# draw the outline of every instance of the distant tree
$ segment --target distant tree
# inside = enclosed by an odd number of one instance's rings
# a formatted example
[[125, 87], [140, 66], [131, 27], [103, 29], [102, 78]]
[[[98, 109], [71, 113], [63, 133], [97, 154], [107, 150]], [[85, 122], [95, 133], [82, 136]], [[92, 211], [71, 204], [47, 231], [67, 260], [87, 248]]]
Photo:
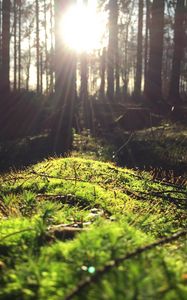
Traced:
[[0, 67], [1, 69], [2, 59], [2, 0], [0, 0]]
[[14, 0], [14, 5], [13, 9], [14, 17], [14, 82], [13, 86], [14, 88], [14, 92], [17, 88], [17, 0]]
[[2, 5], [2, 59], [0, 69], [0, 89], [1, 93], [6, 93], [10, 91], [9, 69], [10, 65], [10, 17], [11, 1], [9, 0], [3, 0]]
[[150, 32], [150, 51], [148, 67], [148, 70], [145, 87], [146, 85], [145, 94], [146, 98], [154, 103], [159, 102], [162, 98], [162, 69], [163, 47], [164, 25], [164, 14], [165, 0], [153, 0], [151, 9]]
[[54, 55], [54, 21], [53, 13], [54, 9], [53, 0], [50, 0], [49, 5], [49, 9], [50, 23], [49, 27], [50, 35], [50, 41], [49, 52], [47, 58], [47, 59], [49, 63], [49, 82], [50, 80], [49, 87], [49, 93], [52, 93], [54, 90], [54, 60], [55, 62]]
[[45, 34], [45, 39], [44, 43], [45, 51], [45, 56], [44, 65], [46, 81], [45, 86], [46, 84], [46, 93], [48, 93], [49, 87], [49, 72], [48, 55], [48, 35], [47, 18], [47, 11], [48, 7], [46, 1], [47, 0], [43, 0], [44, 19], [43, 25]]
[[151, 3], [150, 5], [150, 0], [146, 0], [146, 16], [145, 33], [145, 37], [144, 54], [144, 91], [146, 91], [147, 77], [147, 71], [148, 61], [149, 45], [149, 37], [150, 21], [150, 9]]
[[40, 48], [39, 37], [40, 39], [39, 32], [39, 0], [37, 0], [35, 1], [36, 13], [36, 71], [37, 83], [37, 87], [36, 88], [38, 94], [40, 91]]
[[21, 90], [21, 79], [22, 63], [21, 65], [22, 57], [21, 49], [22, 39], [22, 0], [18, 0], [17, 2], [18, 6], [18, 90]]
[[138, 30], [137, 49], [137, 54], [136, 69], [135, 88], [135, 95], [140, 97], [141, 93], [142, 73], [142, 67], [143, 49], [143, 11], [144, 5], [143, 0], [139, 0], [138, 25]]
[[181, 67], [181, 63], [184, 55], [185, 41], [184, 21], [185, 19], [185, 1], [183, 0], [177, 0], [176, 8], [175, 13], [174, 35], [174, 49], [172, 67], [170, 83], [169, 90], [169, 101], [174, 104], [176, 104], [180, 103], [180, 83]]
[[118, 28], [117, 30], [118, 24], [118, 4], [117, 0], [109, 0], [108, 8], [109, 10], [109, 39], [108, 44], [107, 63], [107, 94], [108, 100], [113, 101], [114, 97], [115, 87], [115, 78], [114, 76], [116, 60], [117, 42], [118, 44], [117, 38]]
[[[86, 51], [82, 51], [80, 55], [80, 77], [81, 81], [80, 90], [80, 97], [82, 106], [82, 110], [84, 126], [86, 128], [90, 128], [90, 109], [88, 93], [88, 53], [87, 55]], [[83, 3], [86, 7], [88, 4], [88, 0], [83, 0]]]
[[100, 78], [101, 80], [99, 93], [100, 97], [101, 100], [103, 101], [105, 97], [105, 83], [106, 67], [106, 48], [103, 48], [102, 53], [100, 57]]

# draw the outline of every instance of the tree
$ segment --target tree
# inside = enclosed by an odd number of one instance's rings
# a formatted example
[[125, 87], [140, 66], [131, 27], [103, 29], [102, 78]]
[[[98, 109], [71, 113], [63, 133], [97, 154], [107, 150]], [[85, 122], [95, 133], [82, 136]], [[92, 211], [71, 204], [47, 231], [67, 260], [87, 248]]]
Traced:
[[102, 53], [100, 57], [100, 76], [101, 80], [99, 93], [101, 101], [103, 101], [105, 97], [105, 81], [106, 65], [106, 48], [103, 48]]
[[174, 104], [178, 104], [180, 101], [180, 93], [179, 89], [180, 79], [181, 64], [183, 57], [184, 53], [185, 41], [184, 22], [185, 18], [184, 7], [185, 1], [183, 0], [177, 0], [175, 15], [174, 34], [174, 49], [172, 67], [170, 83], [169, 92], [169, 101]]
[[107, 63], [107, 96], [110, 101], [113, 101], [114, 97], [114, 74], [116, 58], [117, 44], [117, 35], [118, 31], [117, 27], [118, 19], [118, 5], [117, 0], [109, 0], [109, 5], [108, 3], [109, 11], [109, 39], [108, 44]]
[[21, 61], [22, 56], [21, 53], [21, 46], [22, 30], [22, 25], [21, 27], [22, 23], [22, 0], [18, 0], [18, 90], [22, 89], [21, 88], [21, 68], [22, 70]]
[[40, 1], [36, 0], [35, 4], [36, 6], [36, 66], [37, 72], [36, 70], [37, 82], [37, 93], [41, 92], [40, 91], [40, 53], [39, 36], [39, 2]]
[[57, 121], [52, 131], [53, 146], [53, 150], [58, 153], [64, 153], [68, 151], [71, 147], [72, 143], [72, 125], [74, 110], [75, 93], [76, 79], [76, 62], [75, 53], [70, 49], [65, 44], [61, 35], [61, 28], [60, 28], [63, 16], [66, 12], [68, 8], [75, 0], [55, 0], [55, 99], [57, 107], [58, 115]]
[[138, 22], [138, 31], [137, 48], [137, 54], [136, 71], [135, 88], [135, 95], [140, 97], [141, 93], [142, 73], [142, 63], [143, 45], [143, 31], [142, 33], [143, 27], [143, 0], [139, 0], [139, 5]]
[[148, 72], [146, 80], [145, 89], [145, 95], [148, 100], [154, 103], [159, 102], [162, 98], [162, 68], [163, 46], [164, 24], [164, 14], [165, 0], [153, 0], [151, 10], [150, 33], [150, 51], [148, 67]]
[[16, 90], [17, 86], [17, 0], [14, 0], [14, 9], [13, 7], [14, 13], [14, 91]]
[[1, 93], [6, 93], [10, 91], [9, 71], [10, 61], [10, 14], [11, 4], [10, 0], [3, 0], [2, 5], [2, 60], [0, 68], [0, 89]]
[[[82, 51], [82, 52], [80, 55], [80, 78], [81, 76], [80, 97], [82, 106], [83, 120], [85, 129], [86, 128], [90, 128], [91, 124], [90, 115], [90, 106], [88, 94], [88, 53], [87, 55], [86, 51]], [[88, 0], [83, 0], [83, 3], [86, 7], [88, 4]]]
[[145, 27], [146, 25], [145, 32], [145, 38], [144, 55], [144, 91], [146, 91], [147, 75], [148, 56], [149, 48], [149, 36], [150, 20], [150, 0], [146, 0], [146, 23]]

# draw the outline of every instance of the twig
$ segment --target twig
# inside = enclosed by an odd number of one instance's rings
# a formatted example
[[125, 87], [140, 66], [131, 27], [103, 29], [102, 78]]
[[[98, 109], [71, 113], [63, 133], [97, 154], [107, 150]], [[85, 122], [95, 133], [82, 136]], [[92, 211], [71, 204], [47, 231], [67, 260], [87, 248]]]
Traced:
[[104, 275], [109, 271], [115, 267], [117, 267], [122, 263], [125, 261], [137, 256], [158, 246], [161, 246], [172, 242], [177, 240], [181, 237], [183, 237], [187, 235], [187, 230], [181, 232], [179, 232], [169, 237], [167, 237], [163, 239], [161, 239], [143, 247], [140, 247], [135, 250], [134, 251], [114, 260], [113, 260], [107, 264], [101, 269], [96, 272], [93, 276], [89, 277], [88, 277], [79, 283], [78, 286], [73, 289], [64, 299], [65, 300], [70, 300], [75, 296], [77, 296], [80, 292], [93, 283], [95, 283]]
[[128, 145], [132, 138], [134, 134], [134, 132], [131, 132], [128, 138], [118, 150], [114, 153], [113, 158], [116, 158], [117, 154], [124, 148]]
[[[187, 191], [172, 190], [168, 190], [164, 191], [152, 191], [151, 194], [154, 195], [159, 195], [171, 193], [174, 193], [187, 195]], [[142, 192], [142, 194], [149, 194], [146, 192]]]
[[16, 231], [5, 236], [0, 239], [0, 243], [6, 239], [17, 234], [18, 234], [29, 231], [35, 231], [35, 229], [30, 227], [30, 228], [23, 229], [19, 231]]
[[44, 173], [37, 173], [37, 172], [33, 170], [31, 174], [33, 174], [37, 176], [51, 179], [65, 180], [68, 181], [75, 181], [75, 182], [77, 181], [82, 182], [89, 183], [89, 181], [81, 179], [82, 178], [76, 177], [78, 178], [72, 177], [64, 177], [54, 176]]

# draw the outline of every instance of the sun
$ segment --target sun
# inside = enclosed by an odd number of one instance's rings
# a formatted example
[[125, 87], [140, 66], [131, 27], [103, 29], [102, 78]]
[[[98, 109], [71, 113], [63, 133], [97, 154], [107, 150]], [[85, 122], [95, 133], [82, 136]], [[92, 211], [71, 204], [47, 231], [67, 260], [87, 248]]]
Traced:
[[103, 38], [105, 31], [106, 21], [103, 13], [97, 13], [97, 1], [91, 0], [85, 6], [82, 1], [78, 1], [78, 3], [70, 7], [62, 19], [61, 26], [61, 34], [63, 39], [67, 46], [75, 50], [80, 53], [83, 52], [90, 52], [93, 50], [102, 48]]

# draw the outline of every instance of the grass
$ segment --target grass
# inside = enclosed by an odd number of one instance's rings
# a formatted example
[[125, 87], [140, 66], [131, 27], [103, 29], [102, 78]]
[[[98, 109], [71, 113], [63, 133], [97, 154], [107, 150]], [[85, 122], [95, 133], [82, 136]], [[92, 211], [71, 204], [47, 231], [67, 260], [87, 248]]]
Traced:
[[113, 164], [93, 159], [93, 152], [91, 158], [76, 155], [65, 158], [52, 158], [32, 166], [25, 170], [7, 173], [0, 177], [0, 184], [1, 188], [0, 201], [0, 299], [30, 300], [95, 299], [187, 299], [187, 252], [186, 235], [162, 246], [153, 247], [148, 251], [143, 251], [130, 259], [125, 259], [111, 268], [107, 267], [110, 263], [154, 242], [171, 236], [178, 232], [186, 230], [186, 200], [187, 190], [185, 186], [180, 187], [153, 180], [152, 176], [148, 173], [119, 168]]

